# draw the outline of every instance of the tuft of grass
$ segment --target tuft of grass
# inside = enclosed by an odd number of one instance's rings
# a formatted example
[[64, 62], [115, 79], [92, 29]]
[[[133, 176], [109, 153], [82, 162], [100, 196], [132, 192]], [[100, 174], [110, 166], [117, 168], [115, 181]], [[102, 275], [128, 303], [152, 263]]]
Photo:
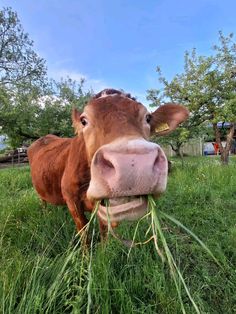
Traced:
[[163, 254], [160, 255], [160, 250], [157, 244], [158, 238], [158, 234], [163, 247], [165, 255], [170, 271], [172, 277], [178, 294], [179, 301], [181, 305], [181, 311], [185, 314], [186, 312], [183, 301], [181, 290], [181, 284], [183, 285], [184, 289], [188, 296], [188, 297], [192, 304], [197, 314], [200, 314], [200, 310], [193, 298], [179, 267], [178, 266], [173, 256], [169, 247], [165, 236], [162, 230], [161, 219], [160, 221], [159, 215], [163, 217], [167, 218], [172, 222], [174, 222], [177, 226], [182, 228], [194, 238], [201, 246], [212, 258], [218, 265], [219, 263], [212, 253], [202, 241], [191, 231], [177, 220], [169, 215], [168, 215], [161, 211], [157, 210], [155, 202], [152, 196], [150, 194], [148, 197], [148, 205], [151, 212], [152, 226], [153, 233], [155, 245], [158, 253], [164, 262]]

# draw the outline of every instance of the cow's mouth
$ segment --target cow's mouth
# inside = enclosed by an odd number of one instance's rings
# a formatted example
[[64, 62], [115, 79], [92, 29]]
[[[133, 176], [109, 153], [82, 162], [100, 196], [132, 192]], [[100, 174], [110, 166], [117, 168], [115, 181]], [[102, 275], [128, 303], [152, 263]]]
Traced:
[[136, 220], [144, 216], [148, 209], [147, 202], [147, 196], [128, 196], [130, 197], [111, 198], [108, 203], [109, 205], [107, 206], [105, 201], [103, 200], [100, 202], [97, 214], [102, 221], [106, 224], [111, 223], [117, 223], [121, 221], [126, 220], [131, 221]]

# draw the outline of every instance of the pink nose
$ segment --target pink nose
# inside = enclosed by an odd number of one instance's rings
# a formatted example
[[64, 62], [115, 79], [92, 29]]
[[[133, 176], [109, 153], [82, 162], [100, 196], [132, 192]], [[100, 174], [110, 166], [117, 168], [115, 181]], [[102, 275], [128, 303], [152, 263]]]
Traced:
[[140, 140], [130, 140], [125, 143], [121, 143], [102, 146], [96, 153], [91, 164], [91, 180], [87, 195], [90, 198], [98, 199], [116, 197], [152, 194], [160, 194], [165, 190], [167, 177], [167, 162], [166, 157], [162, 149], [156, 144], [138, 139]]

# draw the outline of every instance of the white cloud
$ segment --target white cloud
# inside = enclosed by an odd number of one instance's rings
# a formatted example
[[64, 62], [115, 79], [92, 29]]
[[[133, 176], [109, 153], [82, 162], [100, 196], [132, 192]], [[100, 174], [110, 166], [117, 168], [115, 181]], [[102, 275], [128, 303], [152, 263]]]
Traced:
[[[119, 89], [121, 88], [113, 85], [115, 84], [111, 85], [109, 84], [102, 79], [100, 79], [92, 78], [85, 74], [79, 72], [67, 70], [68, 69], [59, 69], [61, 70], [57, 70], [49, 71], [49, 76], [57, 80], [68, 77], [79, 82], [82, 78], [85, 79], [84, 88], [86, 90], [91, 90], [91, 89], [96, 93], [97, 93], [106, 88], [114, 88]], [[137, 101], [141, 102], [144, 105], [149, 109], [148, 107], [148, 103], [149, 103], [146, 98], [146, 94], [147, 93], [138, 91], [132, 90], [125, 90], [125, 92], [129, 92], [132, 96], [136, 97]]]
[[97, 79], [91, 78], [87, 75], [79, 72], [67, 70], [66, 69], [62, 69], [60, 70], [56, 70], [49, 72], [49, 76], [57, 80], [68, 77], [74, 80], [79, 81], [82, 79], [85, 79], [84, 87], [86, 91], [91, 89], [96, 93], [106, 88], [111, 87], [105, 81], [101, 79]]

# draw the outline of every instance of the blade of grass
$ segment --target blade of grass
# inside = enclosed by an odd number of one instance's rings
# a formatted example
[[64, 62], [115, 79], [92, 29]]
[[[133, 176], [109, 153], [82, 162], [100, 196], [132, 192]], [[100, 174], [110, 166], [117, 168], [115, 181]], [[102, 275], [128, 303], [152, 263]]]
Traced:
[[194, 238], [202, 247], [212, 258], [220, 267], [222, 267], [219, 261], [218, 261], [210, 250], [203, 242], [199, 237], [186, 227], [183, 224], [173, 217], [167, 214], [160, 210], [159, 212], [166, 218], [168, 219], [184, 230]]
[[108, 225], [108, 236], [111, 231], [112, 227], [111, 228], [111, 223], [109, 211], [109, 199], [105, 199], [104, 202], [105, 202], [106, 210]]
[[155, 226], [154, 222], [153, 215], [151, 215], [151, 224], [153, 235], [154, 243], [156, 250], [162, 261], [163, 262], [165, 262], [165, 258], [161, 251], [161, 249], [159, 247], [157, 239], [157, 236], [155, 232]]
[[[141, 221], [146, 218], [150, 215], [150, 212], [148, 212], [148, 213], [144, 215], [144, 216], [139, 219], [136, 225], [132, 241], [132, 245], [130, 247], [128, 253], [127, 258], [128, 260], [132, 249], [135, 245], [137, 245], [136, 243], [134, 246], [136, 236], [137, 234], [138, 228]], [[143, 243], [139, 243], [137, 244], [141, 244]], [[147, 232], [146, 233], [147, 235]]]
[[[150, 215], [150, 212], [149, 212], [142, 217], [141, 217], [137, 223], [132, 241], [121, 238], [115, 233], [111, 224], [110, 216], [109, 211], [109, 199], [105, 199], [106, 212], [107, 216], [108, 226], [108, 235], [110, 232], [112, 236], [129, 248], [128, 256], [127, 259], [128, 259], [132, 248], [135, 246], [145, 244], [151, 240], [151, 239], [146, 240], [148, 241], [136, 243], [134, 242], [135, 240], [138, 228], [139, 225], [141, 221]], [[148, 232], [147, 230], [146, 235]]]
[[164, 248], [166, 256], [170, 269], [176, 288], [181, 306], [182, 312], [186, 313], [183, 302], [181, 294], [181, 290], [178, 284], [176, 273], [177, 271], [178, 276], [181, 281], [186, 292], [196, 312], [196, 313], [200, 314], [200, 311], [198, 307], [192, 297], [190, 292], [180, 271], [169, 248], [165, 237], [162, 231], [161, 224], [156, 211], [156, 206], [152, 196], [148, 196], [148, 202], [150, 210], [152, 214], [152, 218], [155, 225], [154, 232], [156, 228], [157, 233], [158, 232]]
[[174, 281], [174, 283], [176, 287], [177, 292], [181, 307], [183, 313], [186, 314], [185, 309], [184, 307], [182, 298], [178, 283], [176, 275], [174, 266], [172, 262], [171, 255], [170, 251], [168, 246], [164, 235], [162, 231], [160, 222], [158, 218], [154, 207], [150, 204], [151, 205], [150, 208], [155, 228], [153, 229], [154, 235], [157, 239], [157, 234], [155, 233], [158, 233], [162, 242], [165, 253], [170, 270], [170, 272]]
[[[90, 246], [90, 256], [88, 268], [88, 276], [87, 293], [87, 297], [88, 297], [86, 313], [88, 314], [91, 313], [91, 308], [92, 300], [91, 296], [92, 278], [92, 264], [93, 250], [93, 246], [95, 231], [95, 227], [96, 219], [93, 219], [93, 225], [92, 236]], [[96, 206], [94, 212], [96, 214], [98, 209], [99, 203], [98, 201], [96, 204]]]
[[[81, 249], [80, 244], [83, 243], [83, 239], [85, 234], [88, 230], [91, 224], [95, 219], [97, 212], [99, 203], [97, 203], [94, 210], [91, 215], [89, 222], [84, 226], [76, 236], [76, 237], [80, 236], [79, 240], [77, 242], [72, 249], [70, 247], [68, 250], [68, 255], [65, 260], [60, 272], [58, 274], [54, 282], [47, 293], [51, 296], [49, 300], [52, 300], [55, 298], [57, 293], [60, 288], [61, 278], [62, 278], [64, 273], [65, 273], [66, 268], [72, 259], [75, 252], [75, 251], [80, 249], [82, 253], [82, 258], [84, 257], [85, 251], [86, 250]], [[48, 306], [50, 306], [50, 301], [49, 301]]]

